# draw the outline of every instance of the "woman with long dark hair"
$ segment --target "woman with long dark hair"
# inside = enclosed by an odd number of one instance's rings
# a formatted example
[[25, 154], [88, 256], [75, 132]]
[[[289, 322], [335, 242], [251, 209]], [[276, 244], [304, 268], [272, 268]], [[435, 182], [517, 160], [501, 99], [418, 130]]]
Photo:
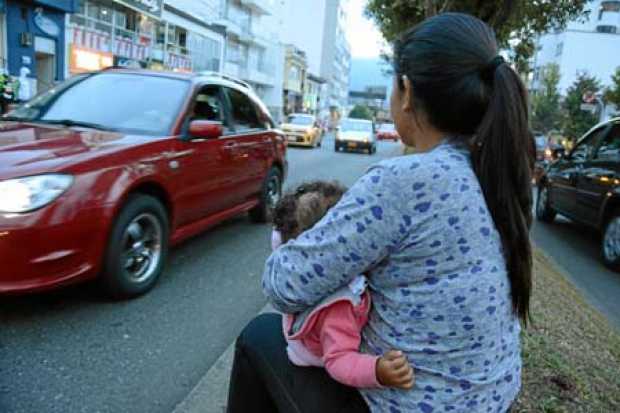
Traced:
[[392, 349], [401, 350], [415, 370], [414, 389], [351, 389], [334, 382], [322, 369], [300, 368], [288, 363], [279, 314], [262, 315], [251, 322], [238, 339], [229, 395], [229, 412], [264, 411], [297, 412], [367, 411], [378, 412], [506, 412], [514, 400], [521, 386], [520, 321], [527, 323], [531, 284], [532, 263], [529, 230], [531, 222], [531, 157], [526, 92], [518, 75], [500, 56], [493, 31], [484, 22], [465, 14], [449, 13], [432, 17], [403, 34], [394, 49], [394, 89], [391, 101], [392, 117], [405, 144], [414, 144], [418, 153], [386, 160], [372, 167], [315, 227], [277, 249], [268, 260], [263, 279], [264, 290], [275, 308], [291, 314], [305, 310], [361, 273], [367, 274], [373, 306], [362, 337], [361, 352], [379, 356]]

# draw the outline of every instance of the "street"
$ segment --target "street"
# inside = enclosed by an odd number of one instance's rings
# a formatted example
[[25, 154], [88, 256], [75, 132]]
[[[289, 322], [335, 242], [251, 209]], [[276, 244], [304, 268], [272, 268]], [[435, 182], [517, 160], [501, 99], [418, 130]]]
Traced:
[[[182, 400], [236, 336], [242, 328], [266, 303], [260, 288], [260, 278], [264, 262], [270, 251], [270, 226], [252, 224], [245, 215], [231, 220], [183, 244], [172, 251], [167, 268], [158, 285], [150, 293], [135, 300], [112, 302], [102, 298], [95, 285], [81, 285], [43, 295], [3, 298], [0, 316], [0, 413], [32, 412], [51, 413], [104, 412], [169, 413]], [[290, 174], [286, 183], [288, 187], [310, 179], [337, 179], [348, 186], [373, 163], [400, 152], [400, 144], [379, 142], [377, 154], [335, 153], [333, 137], [326, 136], [321, 149], [289, 149]]]
[[600, 260], [600, 236], [594, 231], [574, 223], [559, 215], [551, 225], [536, 221], [532, 233], [532, 237], [537, 247], [542, 248], [564, 271], [568, 275], [569, 279], [582, 293], [588, 302], [606, 316], [610, 323], [620, 331], [620, 274], [607, 269]]

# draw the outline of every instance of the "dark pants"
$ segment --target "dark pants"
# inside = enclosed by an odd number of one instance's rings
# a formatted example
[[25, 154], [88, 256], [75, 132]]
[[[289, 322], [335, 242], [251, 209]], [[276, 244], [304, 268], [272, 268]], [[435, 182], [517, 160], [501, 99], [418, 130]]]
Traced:
[[294, 413], [369, 412], [367, 405], [357, 390], [343, 385], [333, 380], [324, 369], [311, 367], [297, 367], [289, 361], [286, 351], [286, 342], [283, 337], [281, 316], [276, 314], [261, 314], [247, 325], [237, 340], [228, 398], [228, 413], [258, 413], [269, 412]]

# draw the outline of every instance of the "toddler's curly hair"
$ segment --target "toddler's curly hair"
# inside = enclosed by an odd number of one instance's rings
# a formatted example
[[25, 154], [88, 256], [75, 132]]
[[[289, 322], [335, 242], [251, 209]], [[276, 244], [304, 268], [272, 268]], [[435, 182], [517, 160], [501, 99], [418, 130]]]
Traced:
[[332, 207], [339, 201], [347, 189], [338, 182], [316, 181], [306, 183], [302, 184], [294, 190], [287, 193], [282, 197], [275, 207], [273, 221], [276, 230], [280, 232], [283, 243], [296, 237], [303, 232], [316, 224], [327, 212]]

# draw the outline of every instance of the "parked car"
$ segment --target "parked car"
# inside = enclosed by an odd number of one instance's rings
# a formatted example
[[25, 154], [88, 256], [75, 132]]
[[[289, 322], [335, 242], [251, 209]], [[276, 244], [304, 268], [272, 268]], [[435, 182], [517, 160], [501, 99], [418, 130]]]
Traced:
[[385, 123], [380, 125], [377, 131], [376, 136], [378, 140], [391, 140], [397, 142], [400, 138], [397, 132], [393, 123]]
[[0, 272], [0, 293], [32, 292], [99, 277], [107, 292], [116, 297], [131, 297], [144, 293], [153, 287], [163, 269], [169, 246], [195, 235], [231, 216], [248, 212], [253, 220], [263, 222], [269, 219], [272, 208], [279, 197], [287, 169], [285, 138], [276, 130], [265, 106], [246, 84], [224, 76], [163, 73], [135, 70], [112, 69], [77, 76], [24, 104], [0, 120], [0, 258], [3, 268]]
[[373, 123], [369, 120], [346, 118], [341, 121], [340, 126], [336, 131], [335, 142], [335, 151], [345, 150], [362, 150], [372, 154], [376, 152], [376, 140], [373, 128]]
[[323, 133], [318, 121], [314, 116], [306, 114], [292, 114], [287, 117], [286, 122], [281, 125], [281, 128], [285, 134], [289, 145], [295, 145], [313, 147], [321, 147]]
[[579, 141], [569, 154], [548, 166], [540, 180], [536, 209], [536, 215], [539, 220], [549, 222], [559, 213], [600, 231], [602, 235], [601, 249], [603, 262], [613, 270], [620, 270], [620, 117], [595, 126]]

